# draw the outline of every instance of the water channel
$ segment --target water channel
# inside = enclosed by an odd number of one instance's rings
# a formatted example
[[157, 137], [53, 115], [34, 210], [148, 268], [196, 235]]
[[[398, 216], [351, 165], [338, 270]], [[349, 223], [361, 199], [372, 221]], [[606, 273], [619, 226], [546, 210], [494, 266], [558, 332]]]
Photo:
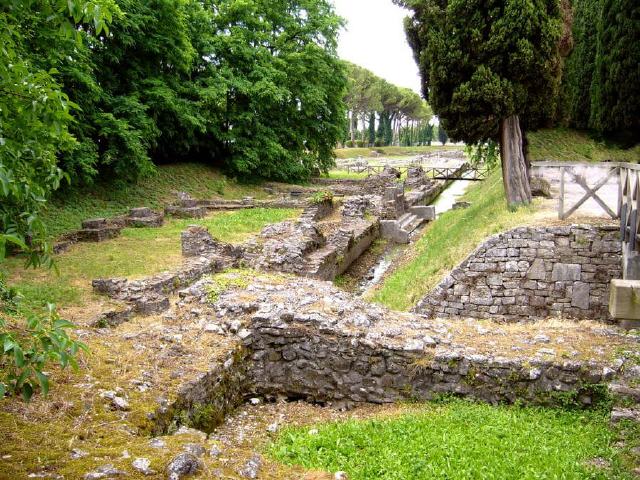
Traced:
[[[379, 284], [389, 269], [401, 255], [407, 247], [407, 245], [393, 245], [383, 254], [376, 265], [369, 270], [358, 286], [357, 294], [363, 296], [371, 289]], [[454, 205], [466, 191], [468, 187], [472, 182], [467, 180], [456, 180], [451, 183], [438, 197], [431, 205], [435, 206], [436, 214], [438, 218], [444, 213], [452, 209]], [[422, 229], [418, 229], [416, 238]]]

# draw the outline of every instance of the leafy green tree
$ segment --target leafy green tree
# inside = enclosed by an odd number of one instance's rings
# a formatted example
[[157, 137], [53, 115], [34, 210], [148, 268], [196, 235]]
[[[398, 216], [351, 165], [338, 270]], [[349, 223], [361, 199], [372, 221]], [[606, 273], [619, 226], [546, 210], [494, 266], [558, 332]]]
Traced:
[[[48, 40], [52, 58], [60, 53], [51, 47], [72, 39], [80, 46], [86, 34], [104, 32], [117, 8], [111, 1], [52, 1], [6, 2], [0, 6], [0, 138], [0, 269], [9, 250], [20, 249], [25, 253], [27, 266], [52, 265], [51, 250], [39, 212], [53, 190], [58, 188], [65, 175], [57, 165], [57, 153], [70, 151], [76, 142], [69, 132], [72, 104], [56, 79], [57, 71], [38, 61], [28, 42], [35, 26], [29, 21], [34, 19], [39, 35]], [[0, 344], [4, 345], [0, 353], [0, 399], [7, 392], [21, 392], [26, 399], [30, 398], [38, 383], [45, 394], [48, 389], [48, 377], [43, 371], [47, 362], [58, 359], [63, 367], [71, 363], [81, 344], [70, 339], [66, 331], [72, 325], [59, 318], [51, 306], [46, 317], [30, 313], [25, 320], [26, 328], [20, 321], [22, 315], [13, 309], [18, 293], [6, 284], [0, 271]], [[82, 24], [83, 29], [77, 29], [76, 24]]]
[[566, 97], [568, 119], [571, 126], [582, 129], [588, 128], [591, 115], [591, 87], [593, 80], [597, 43], [597, 29], [601, 0], [576, 0], [574, 4], [573, 38], [575, 45], [565, 65], [563, 80], [563, 92]]
[[395, 0], [413, 11], [413, 16], [406, 19], [405, 25], [409, 41], [419, 64], [423, 85], [423, 91], [447, 132], [453, 139], [472, 144], [483, 143], [491, 139], [499, 140], [503, 163], [503, 176], [508, 204], [513, 205], [531, 202], [527, 159], [525, 157], [525, 131], [544, 124], [554, 115], [561, 68], [559, 47], [562, 31], [560, 4], [557, 0], [534, 0], [527, 2], [519, 0], [473, 0], [469, 1], [439, 0]]

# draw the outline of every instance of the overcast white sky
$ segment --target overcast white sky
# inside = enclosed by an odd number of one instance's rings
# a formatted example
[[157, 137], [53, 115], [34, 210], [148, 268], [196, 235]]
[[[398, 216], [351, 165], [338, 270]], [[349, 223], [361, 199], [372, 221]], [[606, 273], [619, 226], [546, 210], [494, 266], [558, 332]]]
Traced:
[[403, 25], [403, 18], [407, 16], [407, 11], [393, 4], [391, 0], [333, 0], [338, 14], [347, 20], [346, 30], [341, 33], [339, 41], [339, 54], [341, 58], [369, 69], [377, 75], [397, 85], [410, 88], [420, 94], [420, 81], [417, 66], [414, 61], [411, 49], [407, 43]]

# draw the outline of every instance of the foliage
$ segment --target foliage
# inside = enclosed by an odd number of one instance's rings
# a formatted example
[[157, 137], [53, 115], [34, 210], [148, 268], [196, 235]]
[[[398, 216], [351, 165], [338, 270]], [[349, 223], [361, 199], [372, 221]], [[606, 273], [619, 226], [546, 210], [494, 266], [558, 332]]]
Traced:
[[640, 127], [640, 96], [636, 87], [640, 79], [637, 66], [640, 61], [640, 49], [637, 44], [638, 26], [640, 19], [640, 8], [636, 2], [621, 0], [579, 0], [574, 2], [573, 36], [575, 45], [566, 63], [563, 80], [563, 91], [565, 98], [569, 126], [584, 129], [595, 129], [600, 136], [612, 138], [625, 144], [638, 143], [637, 132]]
[[313, 193], [313, 194], [309, 199], [309, 201], [313, 204], [320, 204], [325, 202], [329, 202], [333, 200], [333, 193], [330, 191], [318, 191]]
[[593, 79], [597, 46], [597, 26], [601, 0], [579, 0], [574, 3], [574, 12], [573, 35], [575, 46], [567, 60], [563, 77], [563, 93], [566, 97], [567, 107], [567, 113], [570, 125], [576, 128], [584, 129], [588, 128], [591, 114], [591, 87]]
[[447, 133], [445, 129], [441, 126], [438, 129], [438, 140], [441, 142], [442, 146], [446, 144], [449, 138]]
[[442, 126], [454, 140], [474, 144], [497, 138], [500, 120], [519, 114], [526, 130], [541, 126], [554, 113], [560, 73], [559, 44], [561, 32], [561, 14], [558, 0], [537, 0], [528, 2], [495, 0], [487, 1], [395, 0], [413, 11], [413, 16], [406, 19], [405, 25], [409, 41], [419, 65], [423, 83], [423, 92], [439, 118]]
[[[403, 132], [403, 128], [409, 128], [412, 132], [419, 129], [431, 119], [431, 111], [426, 103], [419, 95], [409, 89], [398, 87], [375, 75], [371, 71], [349, 62], [345, 62], [348, 80], [348, 88], [344, 99], [348, 109], [351, 147], [356, 143], [356, 137], [358, 133], [358, 122], [362, 121], [361, 140], [368, 140], [369, 146], [388, 146], [396, 142], [400, 144], [414, 145], [417, 141], [412, 141], [415, 137], [414, 133]], [[375, 125], [376, 111], [379, 121], [379, 125], [376, 132]]]
[[[420, 406], [405, 414], [398, 416], [330, 423], [316, 426], [319, 434], [309, 435], [309, 427], [285, 429], [268, 450], [274, 458], [287, 464], [300, 465], [306, 469], [329, 471], [344, 470], [352, 479], [418, 479], [437, 478], [458, 479], [481, 478], [491, 479], [554, 478], [576, 479], [591, 478], [632, 478], [622, 465], [619, 452], [610, 446], [616, 436], [609, 428], [607, 414], [601, 411], [578, 412], [530, 407], [504, 406], [498, 407], [459, 400], [450, 400], [443, 403]], [[602, 458], [611, 464], [610, 470], [602, 471], [588, 462], [596, 457]]]
[[[112, 1], [7, 1], [0, 8], [0, 118], [0, 264], [4, 263], [9, 243], [11, 250], [21, 250], [26, 258], [26, 266], [53, 266], [46, 230], [38, 213], [52, 192], [57, 189], [65, 176], [57, 164], [57, 154], [71, 150], [75, 142], [69, 132], [71, 109], [75, 107], [54, 77], [59, 72], [37, 54], [31, 39], [35, 36], [49, 48], [53, 45], [72, 44], [81, 49], [87, 36], [107, 32], [107, 25], [118, 10]], [[64, 368], [70, 364], [75, 367], [75, 355], [84, 344], [71, 339], [67, 331], [74, 326], [59, 317], [53, 305], [47, 305], [47, 316], [29, 312], [19, 312], [13, 307], [18, 294], [0, 279], [0, 343], [1, 347], [0, 364], [5, 377], [0, 380], [0, 397], [7, 393], [21, 393], [26, 400], [30, 399], [39, 383], [44, 394], [48, 392], [48, 376], [42, 371], [49, 362], [58, 362]], [[61, 53], [54, 50], [45, 55], [51, 60]]]
[[9, 288], [0, 278], [0, 399], [9, 394], [21, 393], [24, 399], [28, 401], [39, 386], [45, 396], [49, 391], [49, 375], [43, 371], [52, 362], [58, 362], [63, 369], [71, 365], [75, 370], [77, 366], [75, 357], [80, 349], [87, 350], [84, 344], [71, 338], [68, 332], [75, 325], [65, 320], [61, 319], [52, 304], [48, 304], [45, 315], [33, 312], [19, 313], [17, 309], [20, 301], [16, 290]]
[[597, 47], [593, 79], [591, 86], [591, 126], [601, 132], [615, 132], [625, 134], [629, 137], [630, 143], [637, 143], [640, 129], [640, 68], [640, 45], [638, 41], [640, 30], [640, 4], [633, 0], [602, 0], [598, 17], [597, 38]]
[[465, 151], [472, 165], [476, 166], [483, 165], [491, 169], [495, 168], [500, 163], [500, 156], [499, 145], [494, 141], [491, 140], [486, 143], [477, 145], [469, 145], [465, 147]]

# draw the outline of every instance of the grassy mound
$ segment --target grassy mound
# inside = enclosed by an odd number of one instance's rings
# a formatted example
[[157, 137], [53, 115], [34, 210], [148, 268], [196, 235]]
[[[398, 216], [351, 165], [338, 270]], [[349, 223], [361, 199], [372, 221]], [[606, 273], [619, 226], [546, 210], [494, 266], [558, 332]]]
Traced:
[[640, 145], [633, 148], [625, 150], [596, 141], [583, 132], [566, 129], [547, 129], [528, 133], [528, 138], [530, 142], [530, 154], [532, 160], [579, 161], [589, 161], [593, 162], [610, 161], [631, 162], [636, 163], [640, 161]]
[[181, 164], [159, 166], [155, 175], [141, 180], [134, 184], [120, 183], [116, 184], [107, 182], [59, 193], [48, 204], [43, 216], [49, 232], [54, 237], [66, 232], [78, 229], [82, 220], [94, 217], [109, 217], [125, 213], [131, 208], [143, 206], [161, 210], [168, 202], [175, 200], [175, 191], [184, 191], [196, 198], [240, 198], [247, 196], [262, 198], [267, 196], [262, 189], [254, 185], [245, 185], [226, 177], [214, 168], [201, 164], [179, 163]]
[[269, 450], [272, 456], [283, 463], [331, 472], [345, 471], [351, 480], [490, 479], [537, 479], [544, 478], [581, 479], [632, 478], [626, 474], [616, 451], [612, 446], [615, 434], [609, 429], [606, 414], [598, 411], [587, 412], [515, 407], [495, 407], [463, 401], [454, 401], [443, 404], [428, 404], [412, 413], [397, 417], [359, 421], [354, 420], [317, 426], [317, 434], [311, 436], [309, 427], [284, 430]]

